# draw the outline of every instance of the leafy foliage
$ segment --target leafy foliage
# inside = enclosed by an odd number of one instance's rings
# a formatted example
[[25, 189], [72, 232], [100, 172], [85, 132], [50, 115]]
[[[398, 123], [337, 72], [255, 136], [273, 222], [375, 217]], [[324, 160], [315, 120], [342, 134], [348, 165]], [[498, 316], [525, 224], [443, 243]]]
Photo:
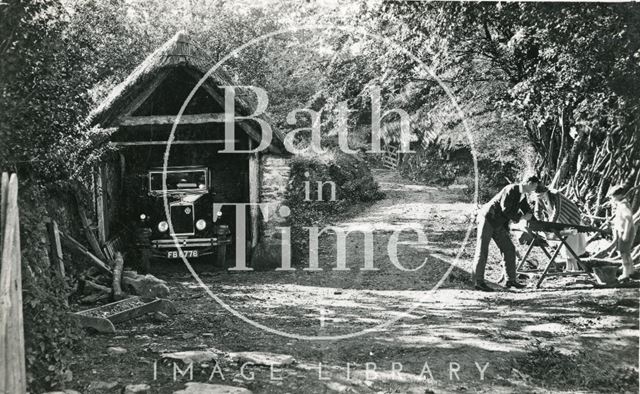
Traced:
[[[291, 210], [290, 218], [293, 248], [293, 255], [299, 260], [308, 254], [308, 231], [304, 227], [318, 226], [320, 228], [330, 225], [333, 220], [346, 213], [356, 204], [375, 201], [383, 197], [366, 163], [360, 158], [337, 151], [333, 151], [320, 155], [310, 155], [298, 156], [292, 159], [290, 180], [286, 194], [286, 204]], [[332, 202], [332, 189], [330, 182], [335, 183], [335, 200]], [[318, 194], [318, 182], [323, 183], [322, 192], [322, 199]]]
[[[587, 205], [594, 204], [595, 214], [600, 210], [603, 194], [611, 183], [622, 182], [637, 183], [637, 167], [640, 161], [637, 141], [640, 75], [640, 8], [630, 4], [600, 4], [596, 5], [515, 3], [505, 4], [438, 3], [434, 4], [385, 2], [379, 6], [372, 6], [365, 17], [374, 28], [391, 35], [427, 62], [443, 78], [450, 80], [452, 89], [466, 109], [479, 152], [493, 153], [508, 152], [512, 163], [524, 170], [535, 170]], [[393, 78], [404, 83], [416, 78], [415, 66], [401, 66], [409, 59], [392, 52], [387, 56], [395, 71]], [[499, 131], [493, 141], [504, 141], [513, 145], [497, 151], [484, 143], [487, 128]], [[519, 165], [527, 154], [522, 148], [530, 144], [535, 150], [537, 161]], [[497, 122], [487, 122], [481, 117], [488, 112], [500, 115]], [[601, 167], [587, 165], [595, 158]], [[640, 206], [637, 192], [633, 208]], [[512, 138], [517, 134], [526, 138]]]
[[21, 229], [23, 288], [23, 309], [25, 333], [25, 346], [28, 384], [31, 392], [42, 392], [61, 387], [71, 378], [69, 360], [72, 352], [82, 346], [82, 338], [81, 331], [74, 320], [69, 317], [69, 308], [65, 301], [67, 288], [66, 281], [54, 273], [47, 256], [46, 231], [41, 219], [48, 214], [40, 202], [45, 200], [44, 193], [39, 187], [23, 183], [20, 201], [21, 211]]
[[590, 350], [582, 350], [576, 354], [564, 354], [554, 347], [537, 341], [528, 345], [525, 354], [514, 360], [514, 368], [530, 376], [544, 386], [552, 388], [573, 390], [580, 389], [604, 392], [616, 392], [633, 391], [637, 384], [637, 372], [630, 368], [621, 368], [609, 369], [595, 368], [596, 362], [594, 353]]

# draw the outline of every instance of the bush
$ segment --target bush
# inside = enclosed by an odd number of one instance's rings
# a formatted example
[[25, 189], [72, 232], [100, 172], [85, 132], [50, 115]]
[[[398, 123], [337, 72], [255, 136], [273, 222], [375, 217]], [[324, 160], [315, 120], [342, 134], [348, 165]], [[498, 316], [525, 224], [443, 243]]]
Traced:
[[[329, 224], [338, 217], [345, 214], [357, 204], [371, 202], [380, 199], [384, 196], [365, 161], [357, 156], [345, 154], [339, 151], [332, 151], [321, 155], [300, 155], [293, 158], [291, 164], [291, 172], [289, 184], [286, 194], [286, 204], [291, 210], [292, 253], [296, 261], [308, 255], [307, 242], [308, 232], [302, 227], [316, 226], [323, 227]], [[326, 182], [322, 188], [322, 199], [318, 199], [317, 189], [318, 182]], [[335, 186], [335, 200], [331, 200], [332, 196], [332, 186], [327, 182], [333, 182]], [[307, 184], [310, 192], [307, 200]]]
[[65, 382], [71, 378], [68, 363], [74, 350], [81, 342], [81, 332], [74, 320], [68, 316], [69, 309], [65, 302], [67, 284], [57, 275], [53, 274], [47, 254], [46, 229], [42, 219], [48, 215], [40, 201], [47, 201], [42, 192], [35, 187], [26, 187], [21, 183], [20, 198], [20, 216], [22, 260], [23, 310], [27, 375], [27, 381], [30, 392], [41, 392], [63, 387]]
[[[475, 174], [472, 155], [467, 149], [452, 150], [448, 155], [436, 145], [432, 145], [426, 148], [406, 157], [400, 165], [400, 170], [402, 174], [415, 181], [436, 186], [448, 186], [455, 183], [467, 185], [466, 194], [471, 199], [475, 191]], [[481, 157], [478, 161], [478, 196], [480, 204], [486, 202], [511, 181], [516, 181], [518, 177], [518, 170], [513, 163], [505, 163]]]
[[414, 181], [437, 186], [447, 186], [453, 184], [458, 176], [465, 175], [473, 173], [473, 162], [471, 156], [468, 152], [456, 152], [447, 158], [443, 150], [436, 145], [430, 145], [426, 149], [422, 149], [413, 154], [405, 155], [399, 169], [402, 174]]

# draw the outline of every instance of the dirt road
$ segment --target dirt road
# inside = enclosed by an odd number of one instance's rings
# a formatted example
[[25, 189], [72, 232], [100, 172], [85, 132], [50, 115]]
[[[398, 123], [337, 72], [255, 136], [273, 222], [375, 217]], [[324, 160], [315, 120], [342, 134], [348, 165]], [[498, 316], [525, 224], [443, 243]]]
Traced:
[[[376, 172], [377, 177], [387, 197], [335, 225], [346, 230], [373, 230], [373, 270], [363, 271], [365, 238], [358, 234], [347, 237], [345, 251], [348, 271], [336, 271], [336, 243], [334, 235], [322, 236], [319, 249], [321, 271], [292, 271], [234, 272], [222, 271], [201, 273], [200, 278], [220, 300], [247, 319], [289, 336], [278, 335], [242, 320], [210, 298], [187, 272], [158, 275], [169, 282], [173, 299], [180, 313], [163, 322], [146, 318], [119, 325], [117, 337], [90, 336], [86, 350], [78, 354], [73, 367], [74, 381], [69, 387], [86, 392], [92, 381], [117, 382], [115, 392], [128, 383], [150, 383], [153, 392], [169, 393], [185, 387], [190, 375], [174, 377], [173, 363], [160, 357], [165, 352], [208, 349], [218, 355], [219, 373], [212, 373], [216, 362], [194, 364], [193, 381], [244, 387], [258, 393], [342, 392], [385, 393], [570, 391], [580, 389], [591, 391], [638, 392], [638, 289], [596, 290], [583, 283], [569, 289], [562, 283], [548, 282], [541, 290], [483, 293], [470, 290], [468, 272], [475, 241], [475, 231], [462, 249], [475, 208], [464, 201], [459, 192], [409, 184], [390, 172]], [[294, 356], [296, 363], [284, 367], [248, 366], [241, 370], [242, 363], [229, 359], [229, 352], [269, 352]], [[423, 266], [415, 271], [401, 270], [389, 257], [388, 246], [393, 233], [398, 231], [397, 263], [407, 270]], [[488, 276], [495, 281], [502, 275], [497, 252], [493, 246]], [[363, 330], [367, 333], [338, 340], [308, 340], [301, 337], [348, 336]], [[108, 346], [126, 347], [127, 354], [107, 354]], [[428, 237], [420, 242], [411, 230], [421, 229]], [[442, 279], [439, 290], [429, 291]]]

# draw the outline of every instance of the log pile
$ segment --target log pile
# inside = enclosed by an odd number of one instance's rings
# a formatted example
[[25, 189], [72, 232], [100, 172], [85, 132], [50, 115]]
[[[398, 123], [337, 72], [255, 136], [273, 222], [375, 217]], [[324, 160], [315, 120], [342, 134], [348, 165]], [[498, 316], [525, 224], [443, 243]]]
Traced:
[[134, 271], [124, 271], [124, 259], [122, 253], [118, 251], [112, 255], [102, 250], [91, 228], [83, 209], [79, 206], [79, 213], [88, 247], [67, 233], [60, 230], [55, 221], [50, 221], [47, 225], [50, 244], [50, 257], [53, 268], [60, 276], [65, 277], [65, 254], [63, 250], [63, 246], [75, 256], [82, 257], [90, 265], [78, 275], [78, 284], [76, 292], [80, 304], [94, 304], [99, 302], [116, 301], [127, 298], [129, 294], [136, 295], [146, 298], [160, 298], [169, 296], [169, 289], [165, 282], [151, 275], [141, 275]]

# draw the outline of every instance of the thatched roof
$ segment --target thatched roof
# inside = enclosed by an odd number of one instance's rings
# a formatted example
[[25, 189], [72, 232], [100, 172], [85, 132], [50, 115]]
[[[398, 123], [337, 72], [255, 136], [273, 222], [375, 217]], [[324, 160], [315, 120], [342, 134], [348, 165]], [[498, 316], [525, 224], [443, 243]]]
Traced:
[[[121, 114], [122, 110], [161, 72], [168, 69], [183, 67], [191, 69], [203, 75], [215, 64], [205, 51], [193, 43], [185, 32], [179, 32], [148, 56], [126, 79], [112, 89], [108, 95], [95, 110], [90, 113], [88, 121], [91, 126], [109, 127], [114, 119]], [[212, 73], [205, 83], [212, 87], [234, 85], [231, 80], [222, 70], [219, 69]], [[247, 115], [253, 113], [256, 106], [237, 95], [235, 106], [238, 113], [242, 115]], [[284, 136], [280, 131], [272, 127], [273, 133], [272, 144], [273, 142], [281, 149]], [[268, 121], [268, 116], [259, 116]]]

